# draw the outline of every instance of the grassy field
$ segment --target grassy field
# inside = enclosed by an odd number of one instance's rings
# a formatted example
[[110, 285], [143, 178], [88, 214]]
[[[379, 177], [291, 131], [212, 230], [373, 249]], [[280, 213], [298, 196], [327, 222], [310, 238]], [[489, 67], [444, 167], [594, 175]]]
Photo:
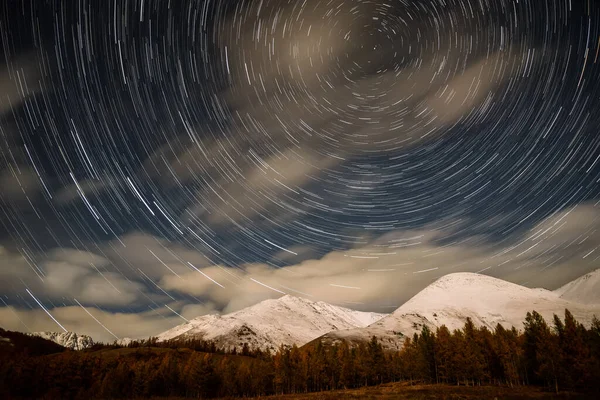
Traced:
[[539, 388], [531, 387], [510, 388], [489, 386], [477, 387], [472, 387], [445, 385], [419, 385], [411, 386], [404, 383], [391, 383], [377, 386], [351, 390], [345, 390], [304, 394], [263, 397], [262, 399], [283, 400], [324, 400], [345, 399], [402, 400], [407, 399], [424, 400], [435, 399], [454, 400], [495, 399], [500, 400], [513, 399], [599, 399], [598, 395], [586, 395], [568, 392], [556, 394], [546, 392]]

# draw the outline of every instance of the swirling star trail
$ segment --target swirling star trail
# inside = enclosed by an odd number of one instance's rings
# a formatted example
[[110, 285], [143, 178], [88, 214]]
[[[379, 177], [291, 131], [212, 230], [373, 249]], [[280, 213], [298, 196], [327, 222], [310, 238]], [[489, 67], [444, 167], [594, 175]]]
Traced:
[[68, 330], [81, 330], [109, 340], [132, 331], [146, 336], [207, 312], [234, 310], [285, 292], [374, 311], [390, 311], [440, 275], [461, 271], [480, 272], [530, 286], [554, 288], [600, 266], [600, 8], [594, 1], [476, 0], [260, 0], [104, 1], [14, 0], [0, 4], [0, 228], [0, 319], [13, 329], [55, 330], [44, 311]]

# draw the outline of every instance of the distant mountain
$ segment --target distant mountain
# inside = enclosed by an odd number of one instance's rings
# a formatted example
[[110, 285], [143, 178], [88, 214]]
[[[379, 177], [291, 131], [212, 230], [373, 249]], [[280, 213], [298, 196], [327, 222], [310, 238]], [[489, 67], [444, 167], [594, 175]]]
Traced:
[[600, 305], [600, 268], [579, 278], [569, 283], [554, 291], [563, 299], [578, 302], [583, 304], [596, 305]]
[[468, 316], [478, 326], [485, 326], [493, 330], [498, 323], [508, 328], [515, 327], [522, 330], [526, 312], [534, 310], [539, 312], [550, 324], [555, 313], [563, 318], [565, 309], [569, 309], [578, 321], [586, 325], [590, 324], [594, 314], [600, 316], [600, 306], [585, 305], [560, 298], [557, 293], [543, 289], [532, 289], [491, 277], [472, 273], [456, 273], [442, 277], [417, 294], [391, 314], [364, 328], [346, 330], [331, 332], [318, 339], [328, 343], [344, 340], [352, 342], [364, 341], [376, 335], [386, 348], [395, 349], [401, 348], [406, 337], [420, 331], [425, 324], [433, 330], [442, 325], [446, 325], [450, 330], [462, 328]]
[[86, 349], [91, 347], [95, 344], [93, 340], [90, 336], [84, 335], [79, 335], [73, 332], [36, 332], [29, 335], [40, 337], [45, 339], [50, 340], [66, 348], [74, 350], [81, 350]]
[[246, 342], [250, 348], [258, 348], [262, 350], [275, 350], [282, 344], [288, 346], [296, 345], [300, 346], [326, 333], [334, 330], [364, 327], [382, 318], [385, 314], [361, 312], [335, 306], [322, 302], [317, 302], [297, 297], [287, 295], [277, 299], [267, 300], [250, 307], [226, 315], [208, 315], [193, 319], [188, 323], [176, 327], [165, 332], [157, 337], [159, 341], [163, 341], [176, 338], [194, 338], [213, 341], [219, 347], [231, 348], [236, 347], [239, 351]]
[[[565, 309], [569, 309], [577, 320], [585, 325], [589, 325], [594, 315], [600, 317], [600, 269], [578, 279], [554, 291], [528, 288], [492, 277], [473, 273], [455, 273], [441, 277], [389, 315], [356, 311], [322, 302], [317, 302], [288, 295], [275, 299], [267, 300], [250, 307], [229, 314], [201, 316], [167, 331], [157, 336], [158, 341], [193, 338], [214, 342], [218, 347], [229, 349], [235, 347], [240, 351], [245, 343], [251, 348], [273, 351], [281, 345], [289, 346], [296, 345], [301, 346], [315, 340], [325, 343], [334, 343], [340, 341], [365, 342], [375, 335], [387, 349], [400, 349], [406, 337], [411, 337], [425, 325], [434, 330], [443, 324], [451, 330], [462, 328], [467, 318], [471, 318], [475, 325], [494, 329], [498, 323], [507, 328], [514, 327], [522, 330], [526, 312], [536, 310], [551, 324], [554, 313], [563, 317]], [[31, 335], [50, 340], [69, 349], [80, 350], [91, 347], [95, 344], [91, 337], [74, 333], [37, 332]], [[124, 337], [116, 343], [127, 346], [132, 340]], [[3, 345], [9, 345], [8, 339], [0, 338]]]

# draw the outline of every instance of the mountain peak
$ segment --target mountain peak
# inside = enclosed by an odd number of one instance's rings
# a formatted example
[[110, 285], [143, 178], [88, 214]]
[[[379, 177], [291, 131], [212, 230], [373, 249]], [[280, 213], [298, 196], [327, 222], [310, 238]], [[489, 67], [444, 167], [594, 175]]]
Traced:
[[408, 301], [393, 313], [420, 312], [435, 309], [452, 307], [458, 309], [470, 309], [476, 312], [488, 312], [499, 307], [503, 307], [510, 303], [520, 302], [525, 306], [539, 300], [550, 301], [558, 300], [555, 293], [541, 289], [532, 289], [513, 283], [489, 276], [475, 273], [452, 273], [439, 278]]
[[456, 273], [451, 273], [438, 278], [431, 286], [441, 286], [457, 288], [457, 287], [468, 286], [474, 284], [489, 286], [488, 285], [507, 287], [505, 286], [519, 286], [519, 285], [497, 278], [482, 274], [470, 272], [458, 272]]
[[555, 293], [565, 300], [576, 301], [585, 304], [600, 304], [600, 268], [570, 282], [555, 291]]
[[301, 297], [288, 294], [286, 294], [276, 299], [270, 299], [265, 301], [267, 301], [271, 300], [272, 301], [289, 304], [304, 304], [309, 303], [314, 301]]
[[159, 341], [168, 340], [180, 337], [193, 337], [204, 340], [211, 340], [220, 347], [231, 348], [235, 346], [239, 348], [246, 344], [253, 348], [259, 348], [263, 350], [274, 350], [282, 344], [287, 346], [304, 344], [332, 330], [364, 327], [384, 316], [383, 314], [360, 312], [322, 302], [318, 302], [291, 295], [285, 295], [276, 299], [268, 299], [249, 307], [224, 315], [209, 315], [196, 318], [187, 323], [171, 329], [158, 336]]
[[[355, 342], [367, 341], [371, 336], [377, 336], [385, 347], [392, 349], [400, 349], [406, 337], [410, 337], [426, 326], [433, 330], [442, 325], [452, 330], [462, 328], [467, 318], [471, 319], [476, 326], [485, 326], [493, 330], [498, 323], [506, 328], [515, 327], [522, 330], [526, 312], [536, 310], [549, 322], [554, 314], [563, 316], [565, 309], [569, 309], [576, 318], [585, 325], [590, 323], [594, 315], [599, 313], [599, 308], [561, 299], [558, 294], [544, 289], [532, 289], [492, 277], [475, 273], [453, 273], [441, 277], [429, 285], [392, 313], [367, 327], [333, 332], [324, 336], [323, 340], [333, 342], [340, 340]], [[600, 279], [600, 274], [580, 280], [585, 283], [594, 282], [596, 278]], [[599, 287], [594, 293], [600, 293]]]

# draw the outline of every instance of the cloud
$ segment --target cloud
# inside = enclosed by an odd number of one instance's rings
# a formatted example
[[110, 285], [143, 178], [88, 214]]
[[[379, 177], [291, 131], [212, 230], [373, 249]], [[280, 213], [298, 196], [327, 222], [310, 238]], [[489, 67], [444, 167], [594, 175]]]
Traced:
[[[92, 307], [84, 308], [77, 306], [57, 307], [49, 310], [53, 317], [57, 319], [67, 330], [91, 336], [94, 340], [111, 343], [115, 340], [115, 336], [122, 338], [126, 337], [138, 339], [154, 336], [184, 322], [186, 322], [165, 307], [155, 310], [138, 313], [114, 313], [105, 311]], [[11, 306], [6, 307], [0, 307], [0, 319], [3, 329], [29, 332], [48, 331], [61, 331], [57, 324], [41, 309], [21, 309]], [[205, 313], [212, 310], [198, 306], [189, 306], [196, 311]], [[176, 305], [170, 304], [171, 308], [176, 309]]]
[[[226, 127], [193, 127], [184, 121], [189, 132], [165, 144], [145, 163], [145, 171], [153, 170], [166, 187], [192, 183], [197, 192], [189, 199], [195, 202], [179, 218], [188, 221], [190, 216], [216, 227], [252, 221], [263, 214], [276, 219], [310, 210], [311, 204], [294, 202], [300, 188], [314, 182], [336, 180], [340, 165], [364, 154], [380, 154], [407, 148], [435, 139], [457, 124], [494, 103], [499, 88], [520, 70], [525, 51], [516, 43], [501, 44], [497, 41], [477, 40], [474, 48], [464, 49], [457, 38], [475, 33], [453, 20], [459, 11], [448, 6], [441, 15], [437, 29], [425, 25], [431, 22], [420, 10], [410, 24], [394, 15], [406, 15], [405, 6], [387, 8], [373, 2], [351, 2], [336, 0], [327, 2], [310, 1], [303, 7], [274, 1], [248, 2], [246, 15], [256, 15], [263, 23], [255, 24], [254, 19], [225, 21], [216, 42], [225, 64], [229, 86], [215, 101], [231, 123]], [[478, 27], [478, 35], [495, 37], [494, 27]], [[430, 51], [422, 46], [425, 41], [435, 43], [436, 51]], [[489, 42], [498, 43], [493, 48], [486, 47]]]
[[326, 169], [337, 164], [340, 160], [324, 157], [315, 157], [309, 153], [293, 149], [289, 149], [261, 161], [259, 166], [247, 169], [246, 174], [242, 179], [221, 183], [218, 197], [211, 196], [205, 191], [202, 196], [211, 198], [213, 204], [210, 213], [206, 213], [207, 203], [190, 207], [184, 214], [202, 218], [212, 226], [218, 226], [231, 222], [236, 222], [244, 219], [249, 220], [259, 214], [268, 215], [278, 208], [285, 208], [283, 194], [299, 194], [295, 189], [311, 181]]
[[[230, 88], [226, 96], [238, 133], [253, 141], [273, 141], [277, 146], [310, 147], [316, 154], [322, 146], [341, 156], [367, 150], [414, 145], [444, 132], [444, 127], [452, 125], [475, 109], [517, 70], [513, 66], [522, 63], [524, 53], [517, 43], [497, 44], [491, 47], [485, 39], [468, 48], [459, 41], [461, 37], [475, 34], [491, 38], [498, 34], [492, 26], [478, 28], [476, 33], [469, 23], [459, 24], [453, 18], [464, 15], [457, 7], [449, 6], [440, 12], [435, 28], [428, 25], [431, 21], [426, 12], [401, 5], [384, 7], [377, 3], [335, 0], [327, 2], [308, 1], [304, 7], [273, 1], [250, 2], [248, 14], [260, 16], [264, 23], [255, 25], [254, 20], [225, 21], [226, 28], [217, 43], [226, 60]], [[425, 48], [424, 43], [434, 43], [435, 52]], [[410, 24], [401, 17], [405, 15], [412, 15]]]
[[[189, 319], [209, 313], [235, 311], [268, 298], [276, 298], [285, 293], [363, 310], [390, 312], [439, 277], [453, 272], [478, 272], [532, 287], [556, 288], [596, 268], [600, 259], [600, 210], [597, 204], [582, 204], [575, 207], [555, 213], [519, 237], [502, 245], [471, 238], [442, 245], [438, 239], [447, 237], [448, 232], [435, 225], [416, 231], [394, 231], [378, 237], [370, 237], [367, 243], [346, 251], [333, 251], [318, 259], [304, 260], [288, 267], [278, 268], [262, 263], [245, 264], [236, 268], [198, 263], [190, 265], [187, 260], [205, 260], [202, 253], [139, 233], [131, 234], [100, 249], [99, 254], [68, 249], [56, 249], [47, 253], [45, 259], [38, 263], [0, 247], [0, 292], [23, 291], [25, 283], [36, 296], [73, 304], [76, 297], [97, 320], [118, 336], [143, 337], [157, 334], [183, 322], [172, 310]], [[42, 309], [20, 309], [13, 305], [0, 309], [0, 319], [4, 328], [31, 331], [59, 329]], [[80, 307], [50, 307], [50, 313], [69, 330], [89, 334], [100, 340], [112, 340], [112, 336]], [[122, 265], [128, 265], [132, 271], [139, 269], [157, 282], [162, 289], [174, 295], [178, 293], [197, 297], [200, 301], [191, 303], [183, 300], [164, 302], [165, 297], [154, 287], [141, 287], [139, 281], [107, 269], [122, 256]], [[157, 311], [134, 313], [114, 313], [87, 306], [93, 303], [112, 307], [132, 305], [158, 307]], [[141, 297], [142, 293], [158, 301], [153, 302]], [[299, 244], [297, 251], [308, 251]]]
[[42, 182], [39, 176], [33, 167], [23, 166], [14, 166], [10, 165], [5, 169], [0, 171], [0, 198], [10, 203], [23, 201], [27, 199], [32, 200], [39, 194], [42, 189]]
[[22, 285], [23, 280], [27, 279], [32, 276], [42, 273], [22, 255], [18, 253], [13, 253], [6, 248], [0, 245], [0, 292], [6, 293], [15, 286], [17, 287]]
[[189, 320], [205, 315], [218, 313], [218, 311], [213, 303], [207, 302], [203, 304], [186, 304], [181, 308], [180, 315]]
[[117, 308], [126, 306], [137, 307], [157, 301], [163, 301], [168, 297], [156, 287], [156, 283], [166, 275], [179, 276], [197, 268], [203, 267], [209, 264], [208, 259], [199, 251], [140, 232], [133, 232], [97, 247], [93, 251], [83, 251], [70, 248], [56, 248], [41, 254], [22, 253], [0, 246], [0, 293], [22, 292], [26, 286], [45, 302], [46, 300], [73, 303], [75, 298], [85, 305], [96, 305]]
[[140, 232], [131, 232], [109, 243], [103, 247], [102, 252], [120, 272], [129, 277], [139, 276], [139, 267], [149, 278], [159, 278], [167, 274], [175, 275], [187, 272], [192, 268], [189, 264], [199, 267], [210, 265], [209, 261], [203, 253], [192, 248], [188, 248], [178, 243]]
[[315, 255], [315, 250], [313, 247], [306, 245], [297, 245], [281, 251], [277, 253], [272, 256], [272, 260], [276, 262], [285, 262], [289, 264], [295, 260], [309, 259], [311, 256]]
[[232, 271], [220, 266], [212, 266], [189, 272], [179, 277], [165, 276], [160, 282], [164, 288], [208, 299], [226, 312], [234, 311], [270, 297], [277, 297], [284, 293], [300, 295], [337, 304], [348, 304], [358, 308], [384, 311], [385, 306], [399, 306], [438, 277], [455, 272], [479, 272], [528, 286], [554, 289], [596, 268], [600, 259], [600, 210], [596, 205], [584, 204], [554, 215], [537, 225], [517, 242], [502, 248], [472, 240], [441, 246], [436, 240], [444, 234], [434, 229], [419, 231], [393, 232], [373, 240], [367, 245], [347, 251], [334, 251], [319, 259], [307, 260], [286, 268], [274, 268], [265, 264], [248, 264]]
[[75, 298], [83, 303], [111, 306], [116, 306], [132, 304], [137, 300], [144, 287], [139, 283], [128, 280], [118, 273], [101, 271], [91, 264], [89, 266], [75, 265], [64, 262], [48, 262], [44, 264], [45, 274], [43, 287], [45, 292], [56, 297], [60, 296], [71, 298]]
[[436, 118], [437, 123], [443, 125], [452, 125], [479, 107], [487, 97], [493, 98], [494, 90], [508, 78], [508, 74], [502, 74], [506, 66], [513, 62], [508, 51], [498, 51], [490, 56], [481, 59], [471, 65], [460, 74], [451, 79], [448, 83], [429, 93], [425, 99], [423, 111], [430, 111]]
[[105, 191], [120, 185], [120, 183], [115, 179], [105, 177], [99, 180], [93, 179], [88, 179], [69, 185], [63, 187], [54, 194], [53, 199], [55, 202], [62, 205], [70, 203], [84, 197], [98, 196]]
[[31, 52], [12, 58], [9, 53], [6, 58], [7, 63], [0, 66], [0, 136], [2, 140], [0, 147], [0, 199], [14, 206], [23, 201], [32, 201], [40, 192], [44, 184], [42, 170], [38, 170], [33, 166], [29, 165], [30, 157], [21, 142], [21, 136], [16, 122], [10, 114], [16, 112], [27, 99], [40, 92], [41, 88], [40, 80], [41, 73], [36, 53]]
[[27, 98], [39, 92], [41, 88], [39, 83], [40, 75], [39, 65], [35, 57], [35, 53], [30, 53], [10, 59], [7, 65], [0, 67], [0, 117], [17, 108]]
[[59, 248], [49, 251], [47, 254], [47, 259], [51, 260], [68, 262], [69, 263], [79, 265], [85, 265], [94, 264], [98, 266], [102, 266], [108, 264], [108, 261], [104, 257], [97, 254], [85, 251], [69, 248]]
[[96, 304], [102, 306], [115, 306], [132, 305], [141, 297], [145, 290], [143, 285], [111, 269], [110, 261], [96, 254], [72, 249], [55, 249], [42, 256], [36, 257], [14, 253], [2, 248], [0, 255], [0, 290], [6, 293], [10, 291], [23, 291], [25, 286], [43, 299], [60, 300], [67, 299], [70, 303], [74, 298], [85, 304]]

